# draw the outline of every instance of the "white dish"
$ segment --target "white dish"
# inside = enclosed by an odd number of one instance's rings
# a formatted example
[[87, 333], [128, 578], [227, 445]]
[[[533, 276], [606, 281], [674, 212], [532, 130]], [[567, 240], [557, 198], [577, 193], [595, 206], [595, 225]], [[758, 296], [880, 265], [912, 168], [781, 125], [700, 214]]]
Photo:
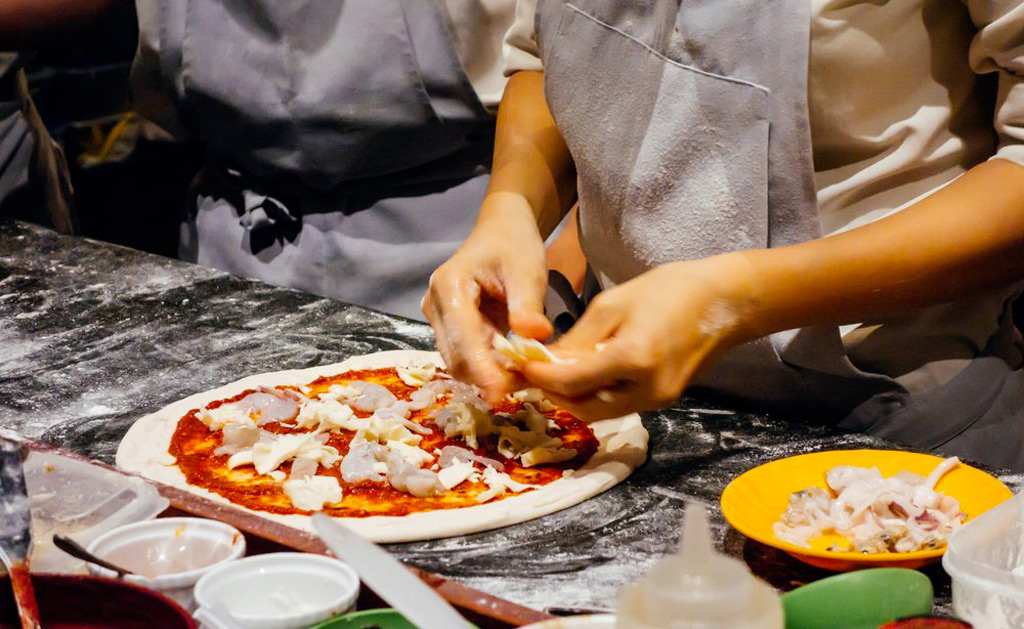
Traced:
[[[126, 525], [107, 532], [89, 543], [87, 549], [96, 556], [136, 573], [125, 577], [126, 581], [156, 590], [168, 596], [190, 611], [194, 610], [193, 586], [204, 574], [221, 565], [239, 559], [245, 552], [246, 545], [242, 533], [228, 524], [200, 518], [164, 518]], [[114, 572], [90, 563], [89, 570], [97, 576], [116, 577]]]
[[200, 609], [196, 615], [208, 619], [210, 612], [222, 618], [228, 616], [233, 625], [241, 629], [299, 629], [352, 609], [359, 592], [359, 577], [350, 566], [330, 557], [303, 553], [272, 553], [251, 557], [216, 568], [201, 578], [195, 588], [196, 601]]

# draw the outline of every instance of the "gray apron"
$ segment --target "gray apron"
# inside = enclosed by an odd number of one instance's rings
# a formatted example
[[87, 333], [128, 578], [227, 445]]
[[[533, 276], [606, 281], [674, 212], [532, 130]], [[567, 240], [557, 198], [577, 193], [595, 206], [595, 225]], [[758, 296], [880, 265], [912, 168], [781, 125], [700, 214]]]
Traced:
[[419, 303], [432, 270], [451, 255], [470, 230], [485, 192], [493, 139], [493, 119], [482, 107], [452, 48], [444, 12], [432, 1], [317, 2], [310, 0], [169, 0], [161, 5], [161, 63], [163, 76], [170, 77], [183, 118], [197, 133], [208, 153], [208, 163], [198, 180], [195, 211], [183, 228], [181, 251], [184, 258], [240, 274], [420, 319]]
[[[810, 0], [581, 0], [578, 5], [562, 0], [539, 0], [536, 28], [548, 103], [578, 167], [580, 241], [602, 287], [618, 284], [661, 264], [743, 249], [783, 246], [821, 237], [814, 185], [806, 94], [810, 15]], [[735, 401], [820, 422], [839, 422], [924, 447], [936, 447], [987, 461], [1023, 467], [1024, 397], [1007, 404], [1016, 415], [1015, 449], [995, 461], [987, 455], [984, 441], [953, 427], [972, 421], [936, 408], [913, 420], [901, 411], [917, 406], [904, 386], [885, 375], [865, 372], [850, 363], [835, 325], [786, 331], [731, 350], [694, 384]], [[973, 419], [992, 411], [991, 405], [972, 411]], [[957, 439], [937, 439], [939, 433], [957, 433]]]

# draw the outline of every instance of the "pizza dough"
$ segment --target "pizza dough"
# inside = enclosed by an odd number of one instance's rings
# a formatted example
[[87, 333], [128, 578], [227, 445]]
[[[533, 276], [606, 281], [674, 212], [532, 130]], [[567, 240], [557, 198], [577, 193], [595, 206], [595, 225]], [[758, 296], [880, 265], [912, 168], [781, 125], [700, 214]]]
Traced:
[[[572, 474], [535, 490], [478, 506], [414, 513], [403, 516], [376, 516], [361, 518], [338, 518], [361, 535], [376, 542], [406, 542], [468, 534], [523, 522], [570, 507], [598, 494], [622, 481], [646, 459], [648, 435], [637, 414], [595, 422], [590, 425], [600, 444], [598, 450], [585, 465]], [[339, 374], [345, 371], [399, 366], [414, 362], [444, 366], [439, 353], [413, 350], [393, 350], [357, 357], [335, 364], [300, 370], [293, 370], [254, 375], [216, 389], [191, 396], [135, 421], [121, 441], [116, 456], [117, 467], [221, 503], [234, 504], [219, 495], [188, 483], [167, 451], [179, 419], [191, 410], [260, 386], [303, 385], [319, 377]], [[304, 531], [312, 532], [310, 516], [304, 515], [281, 515], [232, 506]]]

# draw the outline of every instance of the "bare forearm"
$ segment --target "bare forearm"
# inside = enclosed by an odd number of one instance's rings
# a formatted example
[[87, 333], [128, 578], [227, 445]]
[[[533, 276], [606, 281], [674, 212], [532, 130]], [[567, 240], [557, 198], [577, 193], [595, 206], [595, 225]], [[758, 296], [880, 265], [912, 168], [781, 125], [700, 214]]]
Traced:
[[123, 3], [126, 0], [3, 0], [0, 4], [0, 50], [15, 50], [39, 47], [52, 41], [56, 38], [88, 25], [116, 5]]
[[842, 234], [789, 247], [729, 254], [748, 265], [747, 302], [752, 311], [739, 335], [745, 339], [816, 323], [851, 323], [957, 299], [1024, 279], [1024, 167], [996, 159], [979, 165], [937, 193], [892, 216]]
[[[542, 235], [546, 236], [552, 231], [571, 206], [575, 195], [575, 172], [571, 157], [550, 113], [543, 93], [543, 74], [539, 72], [518, 72], [509, 79], [498, 113], [494, 160], [488, 197], [510, 195], [523, 199], [531, 209]], [[484, 203], [483, 213], [488, 212], [488, 203]]]

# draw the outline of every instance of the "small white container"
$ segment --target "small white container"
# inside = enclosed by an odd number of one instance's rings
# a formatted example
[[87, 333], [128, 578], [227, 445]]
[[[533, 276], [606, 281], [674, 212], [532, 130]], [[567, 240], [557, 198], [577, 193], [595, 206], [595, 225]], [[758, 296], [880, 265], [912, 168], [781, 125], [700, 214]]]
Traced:
[[976, 629], [1018, 629], [1024, 626], [1024, 493], [997, 506], [969, 522], [952, 536], [943, 559], [943, 566], [952, 578], [953, 609], [956, 615], [973, 624]]
[[346, 612], [353, 607], [359, 592], [359, 578], [352, 568], [339, 560], [324, 556], [304, 553], [271, 553], [251, 557], [219, 567], [201, 578], [194, 589], [199, 608], [195, 616], [207, 627], [230, 626], [240, 629], [301, 629], [337, 614]]
[[[199, 518], [165, 518], [126, 525], [109, 531], [92, 541], [86, 548], [94, 555], [136, 573], [125, 577], [128, 582], [156, 590], [171, 598], [191, 613], [196, 607], [192, 589], [202, 576], [216, 567], [238, 559], [244, 555], [246, 546], [244, 537], [236, 528], [221, 522]], [[113, 578], [117, 573], [89, 563], [90, 572], [96, 575]]]

